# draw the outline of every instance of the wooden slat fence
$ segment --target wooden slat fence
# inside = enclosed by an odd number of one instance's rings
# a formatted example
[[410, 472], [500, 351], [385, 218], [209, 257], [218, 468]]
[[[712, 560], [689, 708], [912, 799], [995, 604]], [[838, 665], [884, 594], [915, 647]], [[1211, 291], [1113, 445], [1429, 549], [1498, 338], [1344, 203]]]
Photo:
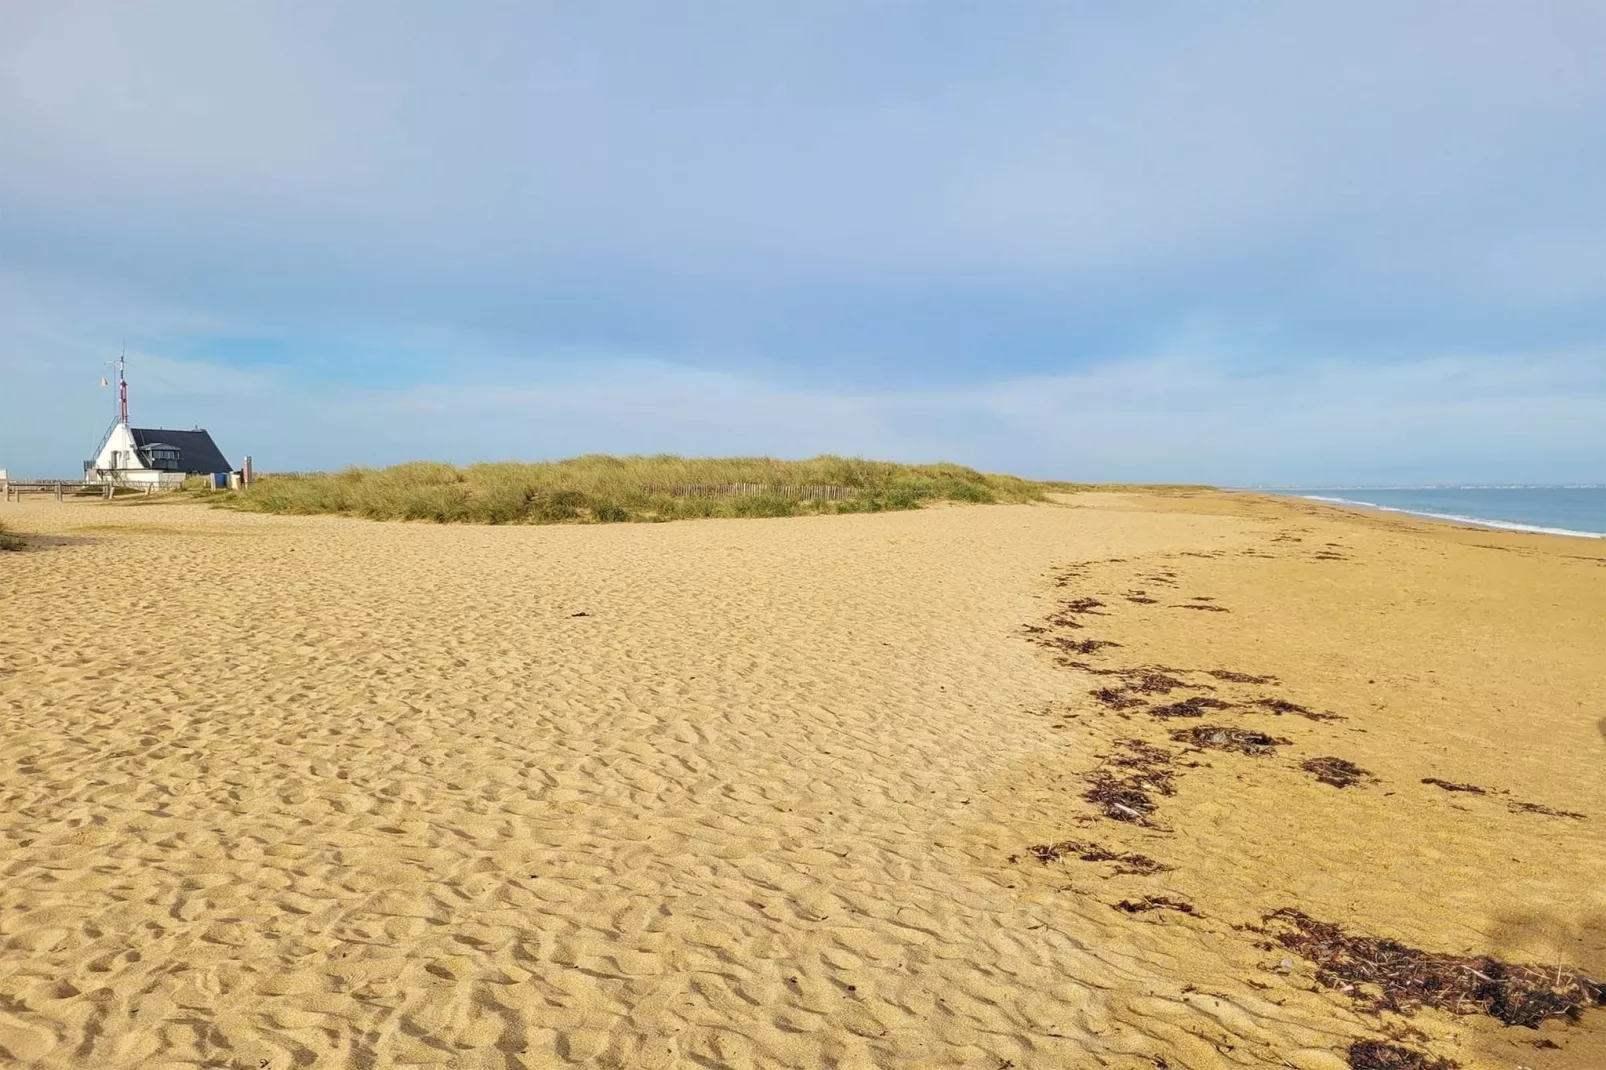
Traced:
[[855, 498], [859, 492], [857, 488], [833, 485], [809, 485], [742, 483], [723, 484], [690, 484], [670, 485], [648, 488], [652, 493], [663, 493], [677, 497], [720, 498], [768, 494], [791, 499], [833, 501]]
[[42, 494], [51, 495], [58, 501], [70, 496], [89, 494], [111, 499], [115, 487], [132, 487], [140, 489], [148, 494], [154, 492], [152, 485], [119, 480], [112, 482], [96, 482], [65, 480], [25, 480], [10, 479], [0, 482], [4, 490], [4, 501], [16, 500], [20, 502], [25, 494]]

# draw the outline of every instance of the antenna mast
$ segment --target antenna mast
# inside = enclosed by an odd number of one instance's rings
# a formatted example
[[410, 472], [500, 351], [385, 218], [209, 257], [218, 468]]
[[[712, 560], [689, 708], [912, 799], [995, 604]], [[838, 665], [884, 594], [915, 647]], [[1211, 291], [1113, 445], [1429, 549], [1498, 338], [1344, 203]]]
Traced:
[[[126, 367], [126, 343], [120, 350], [119, 358], [114, 361], [104, 361], [106, 365], [116, 369], [119, 392], [118, 422], [125, 424], [128, 422], [127, 386], [125, 371]], [[102, 386], [107, 385], [104, 376], [101, 381]]]
[[125, 372], [126, 360], [126, 343], [121, 347], [118, 363], [119, 393], [119, 417], [121, 423], [128, 424], [128, 398]]

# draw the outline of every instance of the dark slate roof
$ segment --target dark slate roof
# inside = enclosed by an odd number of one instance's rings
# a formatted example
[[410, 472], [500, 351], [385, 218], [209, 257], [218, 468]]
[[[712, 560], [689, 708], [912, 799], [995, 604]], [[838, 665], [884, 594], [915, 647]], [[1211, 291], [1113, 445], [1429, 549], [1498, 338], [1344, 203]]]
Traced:
[[157, 429], [130, 428], [136, 447], [142, 448], [153, 445], [164, 444], [178, 448], [181, 452], [181, 470], [190, 474], [208, 474], [234, 471], [233, 467], [222, 454], [207, 431], [198, 429], [188, 431]]

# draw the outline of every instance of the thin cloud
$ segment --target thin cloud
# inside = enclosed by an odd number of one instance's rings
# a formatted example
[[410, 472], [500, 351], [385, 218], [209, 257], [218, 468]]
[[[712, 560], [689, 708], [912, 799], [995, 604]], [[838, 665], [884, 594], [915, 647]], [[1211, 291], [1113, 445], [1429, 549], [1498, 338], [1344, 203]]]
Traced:
[[[445, 9], [172, 1], [139, 7], [66, 2], [18, 10], [0, 41], [0, 362], [28, 382], [80, 382], [124, 335], [188, 383], [247, 368], [295, 434], [295, 465], [337, 465], [426, 447], [456, 456], [635, 448], [893, 451], [1099, 476], [1166, 478], [1164, 449], [1199, 478], [1234, 480], [1298, 464], [1336, 477], [1401, 463], [1429, 479], [1456, 459], [1440, 445], [1462, 442], [1478, 464], [1568, 467], [1558, 434], [1598, 442], [1574, 412], [1601, 414], [1595, 358], [1606, 335], [1606, 204], [1593, 187], [1606, 162], [1606, 12], [1595, 3], [1264, 5], [1168, 14], [1054, 5], [701, 5], [697, 14], [646, 5]], [[65, 434], [29, 419], [0, 420], [0, 450], [41, 465], [60, 455]], [[393, 437], [366, 409], [401, 404], [439, 406], [430, 441]], [[1129, 440], [1109, 451], [1057, 425], [1054, 406]], [[522, 397], [542, 435], [517, 419], [453, 422], [472, 403], [498, 414]], [[1459, 417], [1499, 429], [1500, 453], [1441, 422]], [[1536, 395], [1493, 385], [1539, 367], [1550, 385]], [[236, 418], [226, 386], [196, 399]], [[242, 410], [254, 440], [275, 432]]]

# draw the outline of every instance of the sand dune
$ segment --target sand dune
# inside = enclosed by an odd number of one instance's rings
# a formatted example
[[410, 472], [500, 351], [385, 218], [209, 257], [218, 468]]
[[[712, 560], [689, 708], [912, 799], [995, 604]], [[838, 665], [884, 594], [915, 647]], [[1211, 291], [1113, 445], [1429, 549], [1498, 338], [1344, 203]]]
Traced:
[[[1214, 1067], [1340, 1067], [1356, 1038], [1381, 1037], [1472, 1066], [1606, 1066], [1601, 1010], [1529, 1031], [1476, 1015], [1376, 1016], [1248, 928], [1280, 906], [1440, 952], [1495, 954], [1606, 973], [1605, 550], [1570, 540], [1469, 531], [1258, 499], [1200, 496], [1080, 495], [1055, 505], [956, 507], [880, 515], [583, 527], [446, 527], [236, 514], [190, 506], [27, 502], [3, 514], [36, 548], [0, 558], [0, 1049], [12, 1062], [43, 1067]], [[1135, 737], [1189, 760], [1146, 826], [1107, 820], [1082, 795], [1103, 756]], [[1089, 695], [1134, 666], [1164, 666], [1231, 709], [1175, 723]], [[1184, 751], [1170, 731], [1227, 718], [1290, 740], [1268, 756]], [[1039, 863], [1029, 847], [1073, 838], [1146, 855], [1171, 868], [1143, 876], [1072, 858]], [[1350, 759], [1378, 781], [1337, 790], [1298, 768], [1316, 755]], [[1269, 696], [1345, 719], [1313, 720], [1252, 705]], [[1191, 905], [1195, 912], [1111, 909], [1147, 896]], [[1115, 642], [1083, 654], [1043, 645], [1053, 638]], [[1278, 679], [1262, 686], [1201, 675], [1211, 668]], [[1489, 787], [1485, 796], [1420, 783], [1425, 776]], [[1586, 815], [1582, 819], [1511, 809], [1515, 801]], [[1077, 598], [1103, 603], [1053, 626]]]

